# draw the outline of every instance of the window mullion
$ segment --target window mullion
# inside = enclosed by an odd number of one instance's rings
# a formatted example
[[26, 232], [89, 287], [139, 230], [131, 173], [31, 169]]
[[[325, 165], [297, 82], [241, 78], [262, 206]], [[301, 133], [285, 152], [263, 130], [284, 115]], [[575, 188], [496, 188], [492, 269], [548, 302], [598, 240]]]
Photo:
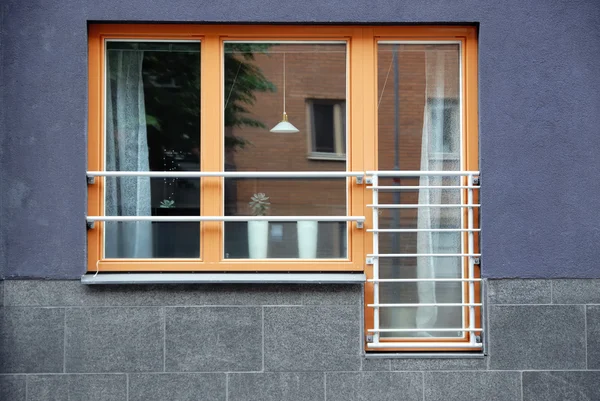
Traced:
[[[369, 171], [377, 169], [377, 161], [376, 134], [377, 130], [376, 119], [377, 115], [376, 102], [377, 96], [376, 53], [373, 28], [361, 28], [353, 43], [351, 71], [353, 75], [352, 84], [352, 96], [351, 117], [353, 135], [351, 145], [353, 165], [353, 170]], [[356, 206], [354, 213], [366, 216], [365, 229], [373, 228], [372, 210], [365, 206], [371, 202], [371, 192], [366, 190], [366, 184], [360, 188], [360, 197], [354, 190], [353, 197], [353, 202]], [[354, 249], [360, 249], [360, 253], [355, 251], [355, 257], [361, 258], [361, 263], [365, 263], [365, 255], [373, 252], [373, 244], [372, 233], [367, 234], [366, 230], [357, 237]], [[365, 333], [373, 327], [373, 308], [365, 307]], [[373, 283], [368, 281], [365, 285], [365, 305], [373, 301]], [[369, 279], [373, 277], [372, 265], [365, 264], [365, 273]]]
[[[201, 171], [213, 172], [222, 171], [223, 167], [222, 115], [222, 87], [221, 83], [222, 55], [220, 38], [216, 35], [207, 35], [202, 42], [201, 87], [201, 114], [202, 118], [201, 127], [202, 132], [201, 139]], [[201, 215], [206, 216], [218, 216], [223, 214], [223, 203], [222, 178], [214, 177], [203, 177], [201, 181]], [[203, 222], [201, 232], [201, 257], [205, 263], [218, 263], [222, 257], [222, 222]]]

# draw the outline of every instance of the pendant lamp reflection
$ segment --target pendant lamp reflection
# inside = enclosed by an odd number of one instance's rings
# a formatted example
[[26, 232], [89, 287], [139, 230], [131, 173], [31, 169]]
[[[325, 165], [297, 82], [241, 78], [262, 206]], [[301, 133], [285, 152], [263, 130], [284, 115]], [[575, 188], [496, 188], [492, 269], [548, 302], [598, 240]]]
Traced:
[[285, 64], [285, 52], [283, 55], [283, 112], [282, 121], [280, 122], [274, 127], [269, 132], [278, 133], [296, 133], [300, 131], [292, 124], [288, 121], [288, 117], [286, 111], [286, 101], [285, 96], [286, 80], [285, 75], [286, 71]]

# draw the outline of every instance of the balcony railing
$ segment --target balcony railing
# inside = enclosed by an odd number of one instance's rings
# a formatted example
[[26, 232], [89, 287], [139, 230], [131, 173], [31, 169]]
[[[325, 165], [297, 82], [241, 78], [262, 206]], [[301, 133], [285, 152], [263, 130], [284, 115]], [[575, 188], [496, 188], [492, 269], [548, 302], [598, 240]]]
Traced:
[[[481, 335], [484, 329], [477, 323], [483, 319], [476, 319], [476, 308], [482, 309], [482, 303], [475, 301], [481, 298], [476, 295], [476, 284], [482, 280], [475, 275], [475, 267], [481, 255], [475, 251], [475, 234], [481, 231], [475, 224], [476, 220], [474, 211], [479, 209], [482, 205], [474, 203], [475, 194], [480, 188], [479, 171], [368, 171], [366, 180], [370, 185], [366, 188], [372, 190], [372, 202], [367, 206], [372, 209], [372, 228], [366, 230], [372, 233], [373, 244], [372, 253], [367, 255], [367, 263], [372, 264], [372, 277], [366, 280], [373, 285], [373, 302], [366, 305], [373, 310], [373, 328], [367, 330], [367, 348], [440, 349], [452, 348], [469, 349], [482, 349]], [[381, 278], [380, 258], [421, 258], [423, 257], [458, 258], [467, 262], [467, 269], [461, 268], [463, 278]], [[466, 210], [466, 226], [462, 223], [460, 228], [380, 228], [380, 210], [385, 209], [423, 209], [421, 208], [455, 209]], [[384, 253], [380, 251], [380, 233], [421, 233], [423, 232], [434, 233], [460, 233], [462, 253]], [[454, 303], [426, 302], [404, 303], [381, 303], [381, 283], [425, 283], [440, 283], [457, 282], [462, 284], [463, 291], [463, 302]], [[462, 327], [418, 327], [414, 328], [396, 327], [381, 328], [381, 313], [384, 308], [418, 308], [430, 307], [436, 308], [459, 307], [464, 310]], [[443, 203], [435, 204], [428, 203], [408, 204], [392, 203], [380, 204], [380, 192], [414, 192], [423, 190], [453, 190], [460, 191], [460, 203], [454, 204]], [[392, 333], [402, 338], [413, 333], [427, 333], [438, 332], [463, 333], [462, 341], [451, 342], [421, 337], [411, 337], [411, 341], [399, 341], [393, 338], [382, 338], [383, 333]], [[399, 185], [402, 179], [418, 179], [422, 177], [436, 177], [440, 179], [447, 177], [454, 177], [460, 180], [460, 185]], [[396, 185], [379, 185], [382, 178], [394, 179]]]

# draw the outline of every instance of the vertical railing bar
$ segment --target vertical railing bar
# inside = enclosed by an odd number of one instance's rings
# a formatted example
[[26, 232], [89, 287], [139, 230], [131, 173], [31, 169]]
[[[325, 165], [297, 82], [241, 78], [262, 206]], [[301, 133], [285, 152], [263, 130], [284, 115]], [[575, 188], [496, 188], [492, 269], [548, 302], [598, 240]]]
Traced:
[[[475, 293], [474, 282], [470, 281], [468, 284], [468, 289], [469, 297], [467, 302], [471, 304], [475, 303]], [[469, 206], [467, 210], [468, 210], [467, 219], [468, 229], [474, 229], [474, 214], [473, 207]], [[469, 330], [475, 329], [475, 307], [471, 305], [469, 308]], [[474, 254], [474, 233], [470, 230], [468, 233], [468, 254]], [[474, 279], [474, 257], [468, 257], [468, 279]], [[468, 206], [473, 204], [473, 189], [469, 188], [467, 190], [468, 198], [467, 200]], [[467, 186], [473, 182], [473, 175], [469, 173], [468, 178]], [[471, 331], [470, 338], [470, 343], [475, 345], [475, 337]]]
[[[379, 252], [379, 233], [375, 230], [373, 233], [373, 252], [376, 256]], [[380, 328], [380, 310], [377, 306], [373, 311], [374, 315], [374, 329], [379, 330]], [[373, 278], [377, 280], [379, 279], [379, 258], [374, 256], [373, 263]], [[373, 229], [378, 231], [379, 225], [378, 219], [379, 215], [378, 207], [374, 207], [372, 212], [373, 214]], [[374, 303], [379, 305], [379, 282], [373, 282], [373, 289]], [[373, 188], [372, 203], [376, 206], [378, 205], [378, 189]], [[373, 334], [373, 343], [377, 344], [380, 340], [380, 331], [376, 331]], [[378, 186], [378, 177], [376, 173], [372, 177], [374, 187]]]

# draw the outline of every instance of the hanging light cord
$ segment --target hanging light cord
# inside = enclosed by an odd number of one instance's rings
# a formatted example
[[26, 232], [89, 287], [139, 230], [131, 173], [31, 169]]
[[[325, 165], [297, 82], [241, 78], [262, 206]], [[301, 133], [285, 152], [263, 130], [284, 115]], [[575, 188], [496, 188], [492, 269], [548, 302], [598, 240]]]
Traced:
[[239, 62], [238, 68], [235, 76], [231, 87], [227, 98], [225, 104], [225, 109], [227, 106], [229, 101], [233, 90], [236, 83], [237, 78], [241, 68], [242, 64], [243, 63]]
[[284, 116], [286, 113], [286, 55], [284, 52], [283, 57], [283, 110]]
[[394, 58], [397, 56], [393, 56], [392, 60], [390, 63], [389, 68], [387, 73], [386, 78], [384, 82], [381, 94], [378, 102], [377, 109], [379, 109], [380, 104], [385, 90], [390, 73], [393, 64]]

